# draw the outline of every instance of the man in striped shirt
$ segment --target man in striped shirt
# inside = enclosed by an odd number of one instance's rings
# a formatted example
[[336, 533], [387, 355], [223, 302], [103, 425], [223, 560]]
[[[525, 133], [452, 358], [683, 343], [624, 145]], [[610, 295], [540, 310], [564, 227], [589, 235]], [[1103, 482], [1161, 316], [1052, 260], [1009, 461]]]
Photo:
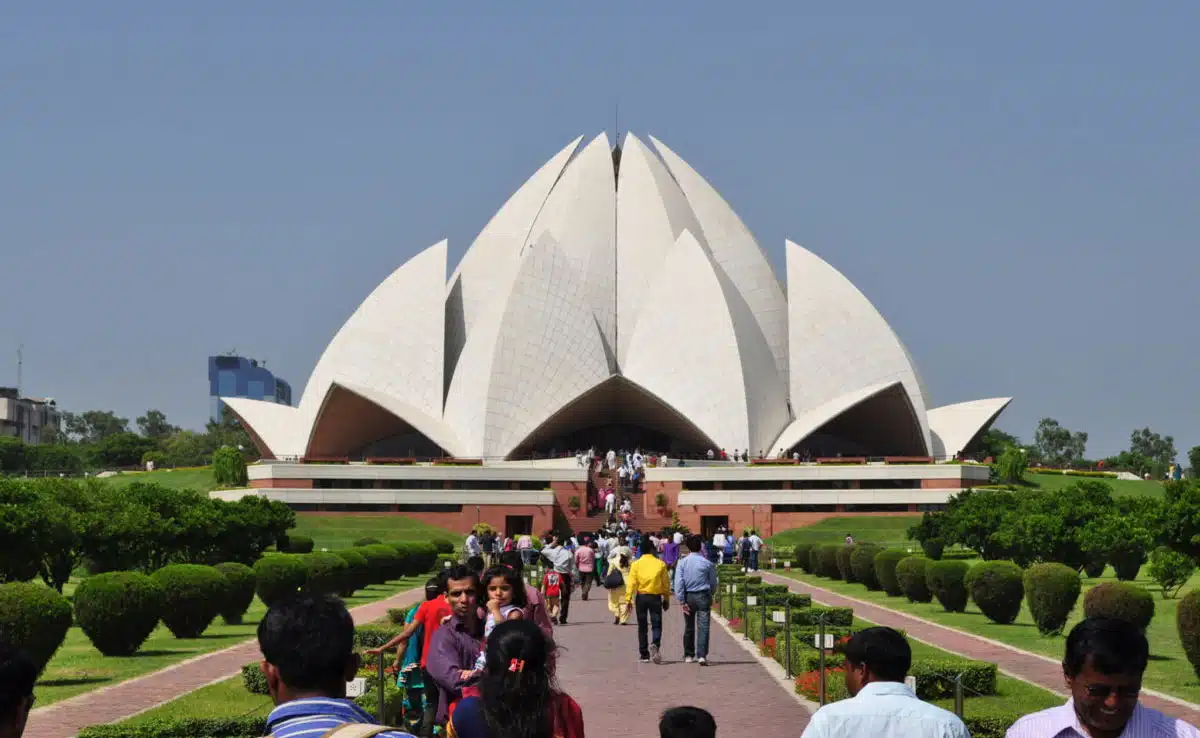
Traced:
[[1025, 716], [1012, 725], [1006, 734], [1008, 738], [1200, 738], [1200, 731], [1190, 724], [1140, 704], [1138, 697], [1149, 656], [1147, 639], [1135, 625], [1126, 621], [1106, 618], [1088, 618], [1076, 625], [1068, 635], [1063, 666], [1065, 681], [1072, 698], [1064, 705]]
[[273, 738], [317, 738], [345, 725], [347, 737], [411, 738], [410, 734], [378, 725], [376, 720], [346, 696], [346, 683], [354, 678], [359, 666], [359, 656], [353, 652], [354, 623], [341, 600], [328, 596], [304, 594], [289, 599], [270, 608], [259, 625], [257, 635], [264, 658], [261, 665], [271, 697], [277, 706], [267, 717], [268, 729]]

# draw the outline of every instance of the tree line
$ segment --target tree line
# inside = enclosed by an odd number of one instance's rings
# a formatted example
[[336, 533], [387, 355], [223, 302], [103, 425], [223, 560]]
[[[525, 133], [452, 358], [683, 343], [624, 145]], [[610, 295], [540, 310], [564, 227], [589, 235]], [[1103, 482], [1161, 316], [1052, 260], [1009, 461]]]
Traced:
[[[1173, 436], [1160, 434], [1148, 427], [1132, 430], [1129, 447], [1115, 455], [1102, 459], [1089, 459], [1086, 454], [1088, 432], [1066, 428], [1055, 419], [1047, 417], [1040, 420], [1036, 428], [1033, 444], [1023, 444], [1018, 437], [993, 427], [982, 435], [974, 450], [976, 456], [999, 459], [1007, 449], [1017, 449], [1024, 453], [1028, 465], [1078, 469], [1094, 469], [1103, 468], [1115, 471], [1128, 471], [1139, 476], [1148, 474], [1157, 480], [1165, 477], [1171, 464], [1177, 462], [1178, 454]], [[1190, 476], [1200, 476], [1200, 446], [1190, 448], [1187, 454]]]
[[249, 458], [256, 458], [255, 447], [246, 431], [227, 413], [221, 422], [209, 421], [203, 432], [182, 429], [169, 423], [163, 412], [151, 409], [135, 419], [132, 431], [129, 419], [120, 417], [111, 411], [92, 410], [80, 413], [63, 413], [62, 431], [50, 431], [48, 442], [40, 444], [26, 444], [18, 437], [0, 437], [0, 473], [41, 475], [50, 474], [76, 475], [86, 471], [143, 466], [152, 460], [157, 467], [186, 467], [208, 465], [217, 450], [225, 446], [237, 448]]

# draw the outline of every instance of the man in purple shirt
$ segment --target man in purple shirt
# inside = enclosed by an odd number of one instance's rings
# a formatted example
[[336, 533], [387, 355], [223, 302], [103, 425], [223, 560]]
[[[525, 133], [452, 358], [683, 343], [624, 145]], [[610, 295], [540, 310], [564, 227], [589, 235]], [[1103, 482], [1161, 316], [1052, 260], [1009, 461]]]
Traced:
[[472, 675], [475, 661], [481, 649], [483, 623], [479, 617], [476, 599], [479, 582], [475, 574], [464, 566], [457, 565], [448, 570], [446, 598], [452, 609], [451, 618], [435, 632], [430, 643], [430, 651], [427, 661], [427, 671], [439, 688], [440, 698], [436, 723], [443, 724], [447, 721], [449, 705], [462, 697], [462, 690]]

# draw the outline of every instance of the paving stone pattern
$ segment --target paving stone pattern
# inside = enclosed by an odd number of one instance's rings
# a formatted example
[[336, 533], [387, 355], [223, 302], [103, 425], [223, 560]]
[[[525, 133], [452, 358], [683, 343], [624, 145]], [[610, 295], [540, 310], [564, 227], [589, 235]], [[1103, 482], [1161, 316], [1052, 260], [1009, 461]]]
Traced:
[[[788, 585], [792, 591], [811, 595], [814, 602], [830, 606], [853, 608], [856, 616], [877, 624], [905, 630], [907, 634], [919, 640], [968, 658], [995, 663], [1003, 671], [1056, 693], [1065, 694], [1061, 665], [1044, 657], [1006, 647], [986, 639], [978, 637], [913, 616], [849, 597], [793, 579], [762, 571], [764, 581]], [[1143, 693], [1141, 703], [1200, 727], [1200, 710], [1189, 703], [1182, 704]]]
[[[118, 721], [147, 710], [208, 684], [239, 674], [242, 665], [261, 658], [256, 640], [250, 640], [239, 645], [193, 658], [162, 670], [34, 710], [31, 714], [24, 734], [25, 738], [70, 738], [85, 726]], [[350, 610], [356, 623], [370, 622], [384, 616], [389, 608], [408, 606], [424, 597], [423, 588], [417, 588]]]
[[808, 723], [808, 713], [786, 690], [792, 685], [775, 679], [721, 627], [713, 622], [710, 644], [710, 666], [683, 663], [683, 616], [675, 605], [664, 616], [663, 665], [639, 664], [635, 619], [624, 626], [614, 626], [607, 607], [604, 589], [596, 597], [585, 603], [574, 596], [570, 607], [571, 624], [555, 628], [555, 638], [560, 647], [559, 686], [580, 703], [588, 736], [656, 735], [660, 714], [669, 707], [684, 705], [700, 706], [714, 714], [720, 734], [735, 735], [750, 729], [757, 738], [797, 738]]

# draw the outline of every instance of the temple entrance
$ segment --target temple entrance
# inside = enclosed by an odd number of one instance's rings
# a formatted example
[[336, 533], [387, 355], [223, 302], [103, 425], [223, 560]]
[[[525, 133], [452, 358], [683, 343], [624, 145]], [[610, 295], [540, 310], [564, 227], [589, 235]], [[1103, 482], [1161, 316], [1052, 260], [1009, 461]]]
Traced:
[[710, 541], [716, 533], [718, 528], [723, 527], [728, 529], [729, 524], [729, 520], [728, 516], [710, 516], [706, 515], [701, 517], [700, 534], [704, 541]]

